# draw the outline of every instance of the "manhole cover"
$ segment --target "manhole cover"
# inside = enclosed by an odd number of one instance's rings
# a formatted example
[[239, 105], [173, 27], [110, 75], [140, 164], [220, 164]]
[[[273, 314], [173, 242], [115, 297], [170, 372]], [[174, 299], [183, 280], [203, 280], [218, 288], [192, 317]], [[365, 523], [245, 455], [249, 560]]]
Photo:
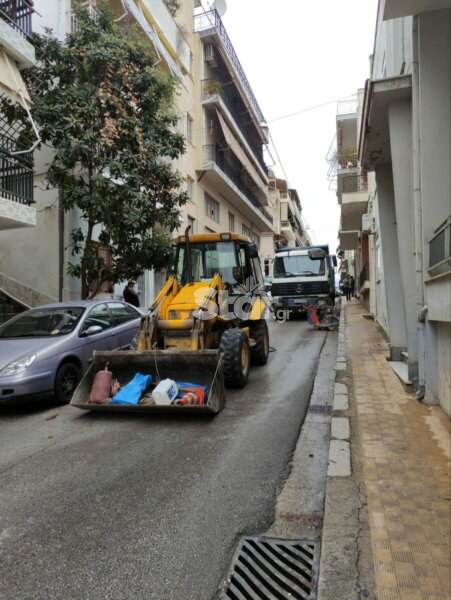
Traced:
[[320, 414], [324, 414], [328, 415], [332, 413], [332, 405], [310, 405], [308, 409], [308, 413]]
[[289, 599], [302, 600], [312, 600], [316, 597], [319, 557], [319, 541], [292, 540], [252, 537], [246, 537], [241, 540], [232, 563], [231, 569], [222, 587], [221, 598], [233, 600], [285, 600]]

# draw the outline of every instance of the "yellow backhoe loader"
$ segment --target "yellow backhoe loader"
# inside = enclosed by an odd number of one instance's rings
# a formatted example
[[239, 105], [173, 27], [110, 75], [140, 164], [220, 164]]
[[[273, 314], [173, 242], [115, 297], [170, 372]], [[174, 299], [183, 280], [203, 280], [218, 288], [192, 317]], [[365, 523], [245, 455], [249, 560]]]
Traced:
[[188, 230], [176, 239], [172, 264], [167, 280], [143, 319], [136, 345], [136, 351], [94, 353], [93, 365], [74, 394], [72, 404], [81, 408], [105, 410], [120, 410], [125, 408], [108, 404], [91, 405], [86, 399], [95, 373], [109, 363], [110, 368], [121, 384], [136, 371], [151, 373], [155, 382], [165, 377], [180, 381], [195, 381], [210, 388], [206, 405], [185, 407], [173, 405], [163, 407], [139, 404], [130, 410], [203, 410], [209, 412], [220, 412], [225, 402], [224, 386], [238, 388], [246, 385], [251, 364], [263, 365], [267, 362], [269, 350], [269, 337], [265, 316], [271, 305], [265, 292], [257, 247], [248, 237], [229, 232], [194, 235], [188, 235]]

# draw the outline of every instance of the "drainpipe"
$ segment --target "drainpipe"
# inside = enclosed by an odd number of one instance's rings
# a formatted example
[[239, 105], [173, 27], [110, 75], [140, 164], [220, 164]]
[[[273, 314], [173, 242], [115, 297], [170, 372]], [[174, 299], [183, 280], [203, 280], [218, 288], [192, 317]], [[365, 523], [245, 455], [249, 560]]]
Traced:
[[426, 313], [424, 309], [425, 303], [424, 299], [423, 226], [421, 184], [421, 166], [420, 162], [421, 152], [420, 109], [418, 40], [419, 33], [418, 26], [418, 16], [414, 15], [413, 20], [413, 42], [412, 46], [413, 52], [412, 75], [412, 113], [413, 155], [414, 199], [414, 228], [416, 284], [417, 309], [418, 319], [417, 329], [419, 346], [418, 383], [417, 395], [418, 399], [424, 398], [425, 384], [425, 358], [426, 354], [424, 330]]
[[58, 298], [60, 302], [63, 301], [64, 273], [64, 220], [63, 197], [63, 192], [62, 188], [59, 189], [58, 210]]

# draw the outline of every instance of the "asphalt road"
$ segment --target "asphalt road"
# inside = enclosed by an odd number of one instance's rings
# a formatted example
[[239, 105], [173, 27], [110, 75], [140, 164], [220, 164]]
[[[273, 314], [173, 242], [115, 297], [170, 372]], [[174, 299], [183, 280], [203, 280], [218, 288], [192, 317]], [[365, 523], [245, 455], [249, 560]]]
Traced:
[[319, 356], [326, 332], [312, 330], [305, 320], [285, 323], [270, 322], [270, 343], [274, 349], [266, 366], [253, 368], [248, 385], [243, 391], [228, 391], [225, 409], [216, 418], [122, 415], [85, 413], [71, 406], [53, 408], [50, 404], [16, 409], [0, 409], [0, 596], [6, 600], [100, 599], [105, 600], [211, 600], [226, 573], [240, 535], [263, 533], [271, 524], [278, 492], [282, 487], [307, 408]]

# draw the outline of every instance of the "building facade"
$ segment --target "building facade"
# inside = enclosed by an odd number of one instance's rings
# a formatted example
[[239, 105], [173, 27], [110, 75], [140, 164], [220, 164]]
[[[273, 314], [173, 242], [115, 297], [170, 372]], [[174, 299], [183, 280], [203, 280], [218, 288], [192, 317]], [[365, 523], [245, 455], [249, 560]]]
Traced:
[[[347, 197], [342, 194], [342, 230], [354, 230], [352, 246], [361, 297], [371, 314], [384, 329], [390, 341], [390, 359], [393, 367], [405, 384], [413, 387], [419, 399], [431, 404], [440, 404], [447, 414], [451, 414], [451, 195], [450, 108], [451, 86], [450, 42], [451, 10], [447, 0], [420, 0], [414, 1], [380, 0], [370, 78], [367, 82], [356, 118], [358, 141], [357, 177], [366, 176], [366, 189], [360, 209], [361, 219], [351, 223], [346, 213]], [[346, 235], [340, 232], [341, 249], [346, 250]]]
[[[36, 226], [37, 216], [34, 197], [33, 180], [33, 150], [39, 137], [37, 130], [35, 139], [23, 140], [20, 136], [21, 131], [19, 121], [8, 120], [4, 111], [0, 107], [0, 237], [6, 236], [13, 240], [17, 234], [25, 236]], [[21, 70], [35, 64], [35, 51], [31, 41], [32, 27], [33, 3], [29, 0], [2, 0], [0, 4], [0, 100], [7, 103], [15, 110], [25, 110], [31, 120], [31, 100], [21, 75]], [[5, 279], [4, 270], [18, 249], [11, 244], [0, 246], [0, 319], [4, 320], [22, 308], [34, 302], [32, 295], [20, 299], [21, 291], [13, 284]], [[7, 287], [9, 292], [8, 303], [5, 293]]]
[[[181, 210], [179, 234], [189, 225], [193, 233], [232, 231], [248, 235], [257, 245], [265, 256], [274, 253], [274, 217], [270, 199], [268, 173], [263, 156], [264, 145], [268, 143], [268, 132], [263, 115], [219, 14], [198, 0], [185, 0], [175, 11], [162, 0], [110, 0], [118, 23], [125, 27], [136, 25], [155, 50], [160, 67], [177, 76], [180, 82], [177, 99], [180, 131], [186, 136], [186, 151], [175, 163], [185, 182], [189, 200]], [[0, 238], [0, 249], [3, 259], [0, 269], [7, 290], [15, 289], [20, 299], [30, 298], [29, 306], [52, 300], [78, 298], [80, 294], [80, 283], [66, 275], [66, 267], [69, 260], [69, 233], [81, 220], [76, 210], [64, 214], [61, 208], [57, 190], [46, 190], [45, 177], [52, 153], [47, 150], [35, 153], [34, 189], [35, 193], [34, 232], [4, 232]], [[49, 27], [61, 41], [77, 25], [73, 12], [73, 0], [35, 0], [34, 30], [40, 32]], [[148, 305], [161, 285], [163, 275], [147, 272], [138, 282], [142, 305]], [[95, 0], [80, 3], [95, 11]], [[112, 295], [120, 296], [123, 286], [117, 285]], [[14, 247], [15, 251], [7, 254], [7, 247]]]

